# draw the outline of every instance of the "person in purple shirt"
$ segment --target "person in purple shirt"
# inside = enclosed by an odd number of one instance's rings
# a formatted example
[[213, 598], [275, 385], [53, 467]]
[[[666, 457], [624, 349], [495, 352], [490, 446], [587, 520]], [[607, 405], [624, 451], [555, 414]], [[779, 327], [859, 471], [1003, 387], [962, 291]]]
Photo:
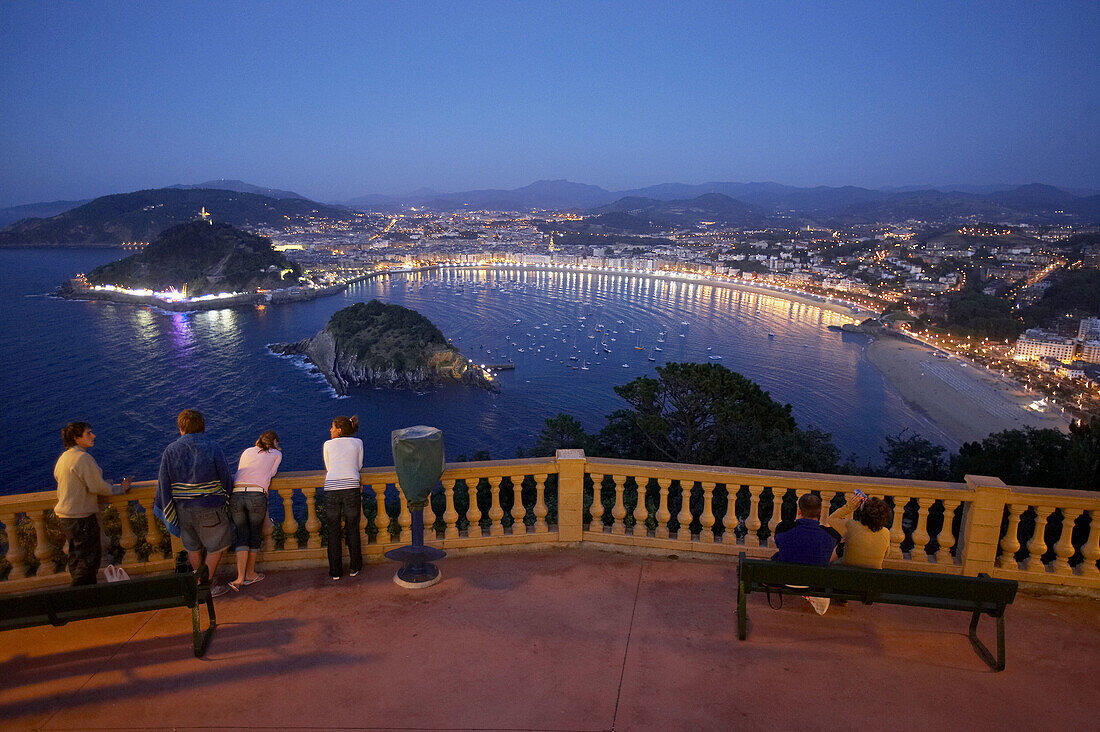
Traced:
[[809, 492], [798, 499], [798, 520], [784, 529], [777, 528], [774, 540], [779, 551], [772, 558], [777, 561], [821, 565], [828, 565], [834, 557], [840, 538], [836, 531], [822, 527], [819, 522], [822, 505], [820, 497]]

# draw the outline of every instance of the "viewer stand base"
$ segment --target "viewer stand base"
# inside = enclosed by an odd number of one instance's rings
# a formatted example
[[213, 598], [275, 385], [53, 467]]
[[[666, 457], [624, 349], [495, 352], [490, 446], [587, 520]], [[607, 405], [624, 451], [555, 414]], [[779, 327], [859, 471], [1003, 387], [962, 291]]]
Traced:
[[447, 552], [423, 544], [423, 508], [412, 511], [412, 523], [411, 527], [412, 545], [390, 550], [384, 554], [389, 559], [402, 562], [403, 566], [395, 573], [393, 580], [397, 585], [409, 589], [422, 589], [438, 583], [442, 578], [440, 571], [432, 562], [445, 557]]

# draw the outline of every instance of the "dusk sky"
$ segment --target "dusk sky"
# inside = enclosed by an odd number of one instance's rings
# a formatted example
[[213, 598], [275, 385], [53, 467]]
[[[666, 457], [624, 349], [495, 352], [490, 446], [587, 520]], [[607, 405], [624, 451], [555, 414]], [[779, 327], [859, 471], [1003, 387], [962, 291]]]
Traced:
[[369, 193], [399, 193], [425, 186], [441, 191], [518, 187], [542, 178], [564, 178], [616, 190], [665, 182], [772, 181], [793, 185], [887, 186], [1042, 182], [1070, 188], [1100, 190], [1100, 2], [641, 2], [616, 3], [116, 2], [0, 2], [0, 206], [74, 198], [233, 177], [331, 202]]

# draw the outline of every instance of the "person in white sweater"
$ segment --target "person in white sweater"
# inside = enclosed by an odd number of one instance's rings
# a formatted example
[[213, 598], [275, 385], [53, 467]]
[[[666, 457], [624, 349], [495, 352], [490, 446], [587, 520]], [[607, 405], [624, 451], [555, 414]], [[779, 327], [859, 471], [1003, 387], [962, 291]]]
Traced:
[[69, 545], [67, 563], [73, 585], [96, 584], [101, 557], [100, 529], [97, 517], [99, 496], [119, 495], [130, 491], [131, 478], [127, 477], [117, 486], [106, 482], [97, 463], [87, 451], [94, 445], [95, 435], [86, 421], [69, 422], [62, 430], [62, 440], [66, 449], [55, 465], [54, 474], [58, 487], [58, 500], [54, 510]]
[[356, 576], [362, 568], [362, 557], [360, 531], [362, 508], [360, 473], [363, 463], [363, 442], [352, 435], [358, 431], [358, 417], [339, 416], [334, 419], [330, 428], [331, 439], [324, 443], [323, 450], [326, 474], [324, 485], [324, 501], [327, 526], [327, 549], [330, 575], [333, 580], [339, 580], [343, 574], [342, 557], [342, 537], [349, 550], [349, 570], [352, 577]]
[[282, 458], [277, 433], [272, 430], [265, 430], [254, 445], [243, 452], [240, 458], [229, 503], [230, 515], [236, 531], [236, 548], [237, 578], [228, 584], [232, 590], [237, 590], [260, 581], [266, 577], [263, 573], [256, 572], [255, 565], [263, 538], [263, 527], [268, 515], [268, 491], [272, 477], [276, 474]]

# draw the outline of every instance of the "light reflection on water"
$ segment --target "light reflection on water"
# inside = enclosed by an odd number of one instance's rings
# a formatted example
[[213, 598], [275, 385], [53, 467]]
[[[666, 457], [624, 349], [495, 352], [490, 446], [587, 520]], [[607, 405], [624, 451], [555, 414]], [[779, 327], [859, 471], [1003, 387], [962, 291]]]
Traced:
[[[52, 488], [51, 467], [61, 449], [58, 430], [69, 419], [92, 421], [98, 436], [94, 453], [108, 476], [154, 477], [162, 447], [177, 436], [174, 419], [181, 408], [194, 407], [206, 413], [209, 430], [233, 462], [264, 428], [280, 432], [286, 470], [321, 468], [320, 448], [333, 415], [358, 413], [369, 464], [390, 464], [389, 431], [414, 424], [432, 424], [444, 430], [448, 457], [488, 450], [496, 458], [514, 457], [516, 446], [530, 446], [544, 419], [564, 410], [594, 431], [620, 403], [612, 389], [666, 362], [722, 356], [720, 363], [755, 380], [777, 400], [791, 403], [800, 425], [813, 424], [832, 433], [840, 451], [876, 460], [883, 436], [908, 428], [950, 445], [941, 431], [908, 409], [862, 356], [863, 339], [825, 330], [851, 319], [809, 304], [778, 299], [767, 294], [699, 283], [588, 272], [464, 270], [398, 275], [357, 283], [342, 295], [296, 305], [243, 310], [173, 313], [106, 303], [74, 302], [39, 297], [67, 277], [120, 255], [100, 250], [8, 250], [0, 252], [0, 266], [13, 275], [3, 285], [3, 465], [0, 469], [0, 494]], [[481, 362], [514, 362], [517, 369], [501, 374], [501, 394], [457, 388], [416, 393], [361, 389], [340, 400], [322, 378], [266, 350], [267, 343], [296, 341], [316, 333], [335, 310], [371, 297], [411, 307], [429, 317], [468, 357]], [[590, 366], [584, 372], [570, 354]]]

